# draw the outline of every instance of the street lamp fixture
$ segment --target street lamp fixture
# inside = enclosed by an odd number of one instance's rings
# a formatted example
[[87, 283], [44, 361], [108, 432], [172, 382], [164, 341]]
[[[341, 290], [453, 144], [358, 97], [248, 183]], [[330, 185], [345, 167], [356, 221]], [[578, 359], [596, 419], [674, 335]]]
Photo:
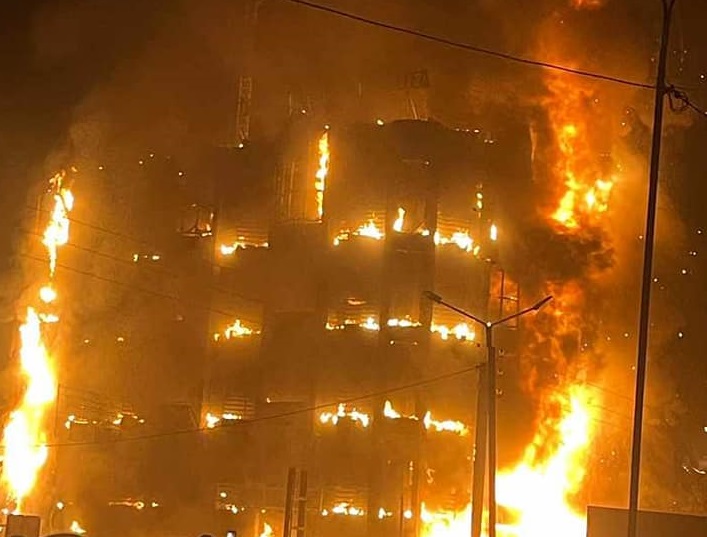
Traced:
[[[548, 296], [540, 300], [531, 306], [508, 316], [492, 321], [484, 320], [456, 306], [447, 302], [439, 295], [431, 291], [427, 291], [423, 294], [430, 300], [467, 318], [484, 327], [487, 353], [487, 366], [481, 369], [481, 377], [478, 390], [476, 430], [476, 455], [474, 463], [474, 479], [472, 495], [472, 518], [471, 537], [480, 537], [481, 530], [483, 495], [483, 467], [484, 457], [479, 455], [485, 451], [486, 437], [486, 428], [482, 426], [482, 422], [485, 418], [488, 430], [489, 496], [489, 537], [496, 537], [496, 470], [497, 466], [496, 431], [496, 350], [493, 344], [493, 328], [530, 313], [537, 312], [554, 297]], [[486, 392], [486, 401], [482, 400], [484, 391]], [[486, 406], [486, 413], [481, 410]]]

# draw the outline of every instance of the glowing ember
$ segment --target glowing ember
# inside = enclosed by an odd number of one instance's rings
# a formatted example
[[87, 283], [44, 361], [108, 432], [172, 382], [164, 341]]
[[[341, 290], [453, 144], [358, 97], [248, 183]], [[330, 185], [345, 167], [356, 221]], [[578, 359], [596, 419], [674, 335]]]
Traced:
[[347, 418], [361, 425], [365, 428], [369, 426], [370, 422], [370, 415], [360, 412], [354, 408], [349, 411], [343, 403], [338, 405], [336, 412], [324, 412], [320, 414], [319, 421], [323, 424], [337, 425], [342, 418]]
[[490, 240], [494, 242], [498, 240], [498, 229], [496, 225], [492, 224], [489, 231], [489, 236]]
[[[19, 329], [21, 342], [20, 357], [21, 374], [25, 385], [24, 393], [17, 407], [11, 413], [3, 434], [4, 456], [1, 482], [14, 506], [15, 512], [21, 512], [23, 503], [35, 486], [40, 471], [46, 462], [48, 453], [46, 445], [46, 421], [50, 408], [56, 399], [57, 383], [51, 357], [43, 340], [42, 324], [58, 322], [59, 318], [55, 313], [39, 313], [31, 306], [26, 309], [25, 321]], [[69, 215], [74, 203], [73, 195], [64, 183], [65, 175], [62, 171], [50, 180], [54, 204], [42, 241], [48, 253], [50, 281], [40, 289], [38, 299], [47, 306], [56, 300], [57, 293], [52, 283], [55, 273], [59, 247], [67, 243], [69, 238]]]
[[404, 220], [406, 212], [404, 208], [400, 207], [397, 210], [398, 215], [396, 219], [393, 224], [393, 230], [397, 232], [403, 232]]
[[320, 220], [323, 215], [323, 207], [324, 195], [326, 184], [326, 179], [328, 175], [329, 169], [330, 154], [329, 147], [329, 135], [326, 131], [321, 137], [318, 142], [319, 160], [319, 167], [316, 173], [316, 177], [315, 186], [318, 216]]

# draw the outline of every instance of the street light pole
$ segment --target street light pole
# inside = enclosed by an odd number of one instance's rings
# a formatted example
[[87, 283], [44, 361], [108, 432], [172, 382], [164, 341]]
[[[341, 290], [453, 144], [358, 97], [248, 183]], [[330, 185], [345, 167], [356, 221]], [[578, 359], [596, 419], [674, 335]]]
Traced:
[[474, 486], [472, 492], [472, 537], [479, 537], [481, 528], [483, 495], [483, 478], [477, 478], [477, 472], [483, 472], [482, 462], [476, 463], [479, 457], [479, 450], [484, 448], [478, 444], [483, 435], [479, 433], [481, 429], [488, 427], [489, 496], [489, 537], [496, 537], [496, 520], [497, 516], [496, 493], [497, 446], [496, 429], [496, 351], [493, 341], [493, 329], [497, 326], [501, 325], [532, 312], [536, 312], [553, 298], [548, 296], [529, 307], [516, 313], [494, 321], [485, 321], [445, 301], [440, 295], [427, 291], [424, 295], [429, 299], [483, 326], [485, 330], [487, 357], [486, 371], [482, 371], [482, 383], [484, 378], [484, 372], [487, 386], [486, 395], [487, 413], [486, 417], [480, 410], [480, 406], [477, 402], [476, 436], [477, 442], [477, 454], [474, 466]]

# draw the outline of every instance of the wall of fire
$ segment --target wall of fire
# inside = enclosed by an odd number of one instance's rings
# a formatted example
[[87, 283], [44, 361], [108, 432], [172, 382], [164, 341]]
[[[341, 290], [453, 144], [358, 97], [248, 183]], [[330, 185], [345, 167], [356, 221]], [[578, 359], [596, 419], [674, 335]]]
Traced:
[[[244, 307], [242, 319], [213, 322], [214, 339], [206, 379], [202, 420], [215, 431], [205, 438], [213, 461], [232, 460], [232, 465], [210, 464], [210, 478], [223, 524], [241, 524], [246, 534], [256, 533], [266, 517], [269, 524], [281, 524], [286, 468], [295, 465], [309, 470], [308, 526], [316, 535], [378, 533], [414, 534], [422, 502], [456, 507], [468, 497], [475, 374], [381, 396], [387, 389], [463, 368], [484, 359], [473, 327], [423, 298], [424, 290], [434, 290], [461, 307], [480, 314], [515, 307], [519, 293], [504, 281], [497, 263], [498, 234], [486, 185], [494, 179], [486, 155], [493, 141], [481, 132], [454, 131], [428, 120], [329, 127], [303, 117], [293, 122], [283, 142], [270, 193], [252, 198], [222, 199], [216, 236], [219, 289], [231, 289], [260, 301], [259, 309], [237, 300], [230, 305]], [[377, 397], [346, 402], [372, 392]], [[242, 214], [233, 209], [230, 205], [249, 207]]]

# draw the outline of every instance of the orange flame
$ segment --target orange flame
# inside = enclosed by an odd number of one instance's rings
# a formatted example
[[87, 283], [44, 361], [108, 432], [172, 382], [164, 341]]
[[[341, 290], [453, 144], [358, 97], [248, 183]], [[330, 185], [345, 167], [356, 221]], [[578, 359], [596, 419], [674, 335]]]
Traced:
[[564, 187], [564, 192], [559, 191], [559, 200], [551, 217], [561, 231], [572, 231], [596, 223], [597, 216], [607, 211], [613, 188], [617, 178], [601, 169], [598, 152], [592, 151], [590, 118], [588, 112], [581, 108], [586, 101], [590, 100], [591, 94], [578, 88], [563, 75], [552, 75], [548, 79], [550, 94], [548, 107], [549, 117], [554, 134], [557, 153], [555, 165], [552, 172]]
[[57, 256], [58, 248], [66, 244], [69, 238], [69, 221], [68, 214], [72, 210], [74, 202], [74, 197], [70, 190], [63, 185], [65, 173], [61, 172], [53, 177], [50, 182], [55, 191], [54, 198], [55, 203], [50, 217], [50, 221], [44, 233], [43, 242], [48, 251], [50, 263], [50, 277], [54, 276], [56, 268]]
[[406, 212], [402, 206], [397, 209], [397, 217], [393, 224], [393, 230], [397, 232], [402, 232], [403, 230], [405, 216]]
[[572, 506], [573, 496], [579, 492], [586, 474], [587, 450], [593, 433], [592, 409], [590, 393], [583, 385], [572, 385], [564, 392], [558, 391], [551, 394], [544, 402], [547, 406], [544, 419], [540, 424], [533, 440], [526, 449], [520, 464], [512, 470], [500, 474], [497, 481], [498, 503], [516, 515], [516, 520], [512, 525], [518, 537], [532, 537], [539, 535], [550, 537], [583, 537], [586, 532], [585, 514]]
[[[513, 469], [501, 472], [497, 477], [497, 501], [500, 509], [513, 518], [497, 524], [497, 535], [505, 537], [583, 537], [586, 533], [586, 523], [584, 513], [572, 505], [573, 497], [580, 489], [586, 474], [587, 449], [593, 433], [592, 401], [588, 390], [579, 384], [552, 394], [547, 401], [547, 415], [540, 424], [532, 442], [525, 450], [522, 461]], [[422, 537], [467, 537], [470, 532], [471, 509], [469, 504], [463, 510], [430, 509], [423, 502], [421, 510]]]
[[323, 216], [323, 212], [324, 194], [326, 186], [326, 180], [329, 170], [330, 153], [329, 146], [329, 135], [326, 131], [320, 138], [318, 142], [319, 160], [319, 167], [316, 173], [315, 187], [318, 216], [320, 220]]
[[[43, 341], [42, 324], [58, 322], [58, 316], [54, 313], [39, 313], [31, 306], [26, 309], [26, 320], [19, 330], [21, 343], [20, 358], [21, 372], [26, 385], [23, 396], [18, 406], [11, 414], [3, 434], [4, 458], [1, 482], [13, 503], [16, 512], [20, 512], [24, 501], [33, 490], [39, 474], [47, 459], [45, 423], [49, 409], [56, 399], [57, 382], [51, 357]], [[64, 185], [65, 173], [54, 175], [50, 182], [53, 192], [54, 205], [42, 241], [48, 252], [50, 281], [40, 289], [38, 299], [47, 306], [57, 299], [57, 292], [52, 283], [55, 273], [59, 247], [67, 243], [69, 238], [69, 213], [73, 206], [73, 193]]]

